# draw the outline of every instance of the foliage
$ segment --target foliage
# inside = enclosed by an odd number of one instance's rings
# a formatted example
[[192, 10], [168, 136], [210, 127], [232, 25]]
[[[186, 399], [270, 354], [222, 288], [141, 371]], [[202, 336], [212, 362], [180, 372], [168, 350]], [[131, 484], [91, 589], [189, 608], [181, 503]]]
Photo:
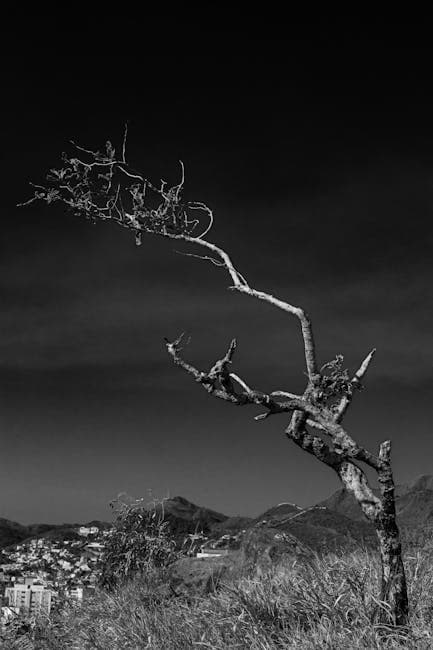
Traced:
[[353, 391], [362, 388], [361, 384], [352, 380], [348, 369], [343, 366], [344, 359], [343, 355], [339, 354], [334, 359], [328, 362], [321, 367], [320, 387], [323, 400], [327, 401], [333, 398], [338, 398], [345, 395], [352, 395]]
[[154, 507], [150, 509], [145, 508], [142, 500], [137, 500], [130, 503], [124, 502], [120, 497], [110, 504], [117, 514], [113, 530], [107, 538], [106, 546], [103, 558], [103, 567], [100, 582], [101, 587], [111, 590], [120, 584], [131, 579], [137, 574], [146, 574], [156, 569], [163, 569], [173, 562], [178, 556], [175, 550], [175, 543], [169, 535], [168, 522], [164, 520], [164, 513], [163, 508], [158, 509]]
[[122, 151], [118, 154], [110, 141], [106, 141], [104, 151], [93, 151], [72, 143], [79, 152], [77, 156], [62, 153], [62, 167], [53, 168], [47, 173], [45, 185], [30, 183], [35, 189], [34, 196], [21, 206], [37, 200], [42, 200], [49, 204], [56, 202], [62, 203], [76, 215], [93, 221], [110, 219], [134, 232], [137, 244], [141, 243], [141, 232], [163, 235], [188, 236], [199, 234], [197, 230], [200, 224], [200, 218], [190, 218], [191, 211], [199, 211], [211, 218], [211, 212], [208, 207], [199, 202], [189, 202], [182, 199], [184, 179], [182, 162], [182, 177], [179, 183], [170, 187], [162, 180], [159, 187], [130, 167], [125, 157], [127, 127], [125, 130]]

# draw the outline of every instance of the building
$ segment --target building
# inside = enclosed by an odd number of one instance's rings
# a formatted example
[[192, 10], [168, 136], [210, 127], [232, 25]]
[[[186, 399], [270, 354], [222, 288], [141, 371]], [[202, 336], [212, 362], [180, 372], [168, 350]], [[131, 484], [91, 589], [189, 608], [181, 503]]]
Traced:
[[9, 608], [16, 608], [18, 611], [23, 610], [33, 613], [43, 611], [48, 614], [50, 613], [53, 592], [40, 584], [35, 584], [34, 578], [25, 578], [24, 582], [16, 583], [11, 587], [7, 587], [5, 591], [5, 596], [8, 601]]
[[82, 602], [83, 598], [83, 587], [76, 585], [74, 585], [67, 590], [67, 595], [72, 599], [80, 603]]
[[86, 545], [82, 557], [86, 557], [87, 560], [91, 560], [96, 561], [100, 560], [105, 549], [105, 545], [98, 542], [91, 542]]
[[87, 526], [81, 526], [78, 530], [78, 534], [82, 536], [94, 535], [98, 534], [99, 530], [99, 528], [95, 526], [85, 527]]
[[202, 548], [202, 550], [201, 551], [197, 553], [196, 557], [199, 558], [205, 558], [216, 557], [227, 556], [228, 554], [228, 550], [226, 549], [218, 549], [206, 548]]

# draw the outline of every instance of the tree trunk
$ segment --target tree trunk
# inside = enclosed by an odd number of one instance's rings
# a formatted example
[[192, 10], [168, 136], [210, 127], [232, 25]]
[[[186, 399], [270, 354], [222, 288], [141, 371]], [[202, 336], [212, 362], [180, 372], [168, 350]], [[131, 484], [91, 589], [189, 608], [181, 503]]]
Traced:
[[358, 466], [346, 461], [339, 464], [335, 468], [345, 488], [353, 494], [365, 515], [374, 524], [379, 543], [382, 573], [382, 580], [380, 598], [383, 604], [378, 610], [377, 619], [383, 625], [406, 626], [408, 622], [409, 607], [399, 528], [396, 521], [394, 483], [390, 460], [391, 442], [386, 440], [380, 447], [378, 471], [378, 479], [380, 487], [380, 497], [376, 496], [370, 487], [364, 474]]
[[402, 553], [399, 530], [394, 517], [382, 515], [377, 525], [376, 530], [379, 542], [382, 570], [381, 589], [380, 600], [385, 604], [379, 608], [378, 617], [378, 622], [389, 625], [406, 626], [408, 622], [408, 599], [405, 572], [402, 557]]
[[379, 456], [382, 466], [378, 473], [378, 478], [381, 494], [381, 507], [375, 522], [381, 555], [382, 571], [381, 600], [389, 606], [389, 613], [385, 607], [381, 608], [378, 618], [381, 623], [391, 623], [398, 626], [406, 626], [408, 622], [409, 608], [405, 572], [402, 557], [400, 534], [396, 519], [395, 496], [395, 488], [390, 459], [391, 449], [391, 441], [386, 441], [381, 444]]

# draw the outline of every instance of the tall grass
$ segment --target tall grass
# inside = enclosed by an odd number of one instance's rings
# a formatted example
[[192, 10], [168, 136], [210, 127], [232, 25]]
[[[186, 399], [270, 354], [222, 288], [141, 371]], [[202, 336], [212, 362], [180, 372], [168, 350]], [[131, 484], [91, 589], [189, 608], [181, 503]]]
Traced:
[[16, 645], [30, 640], [30, 634], [4, 641], [3, 650], [26, 648], [50, 650], [122, 650], [240, 649], [263, 650], [285, 649], [308, 650], [390, 649], [425, 650], [433, 647], [433, 553], [430, 547], [405, 556], [410, 591], [411, 619], [408, 630], [392, 630], [374, 625], [377, 607], [385, 607], [377, 599], [380, 572], [377, 557], [364, 550], [344, 555], [329, 554], [310, 563], [275, 568], [271, 573], [257, 577], [241, 577], [223, 586], [217, 593], [188, 601], [180, 598], [166, 598], [159, 593], [157, 574], [145, 581], [136, 579], [113, 593], [98, 591], [79, 608], [65, 608], [51, 620], [38, 622], [31, 645]]

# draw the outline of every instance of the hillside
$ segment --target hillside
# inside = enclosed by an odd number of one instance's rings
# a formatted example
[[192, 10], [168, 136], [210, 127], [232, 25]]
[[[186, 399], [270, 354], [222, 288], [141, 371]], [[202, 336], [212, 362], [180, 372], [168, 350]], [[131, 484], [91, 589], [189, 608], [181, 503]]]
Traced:
[[9, 519], [0, 518], [0, 549], [8, 546], [14, 544], [18, 544], [28, 536], [28, 528], [16, 522], [8, 520]]
[[102, 529], [112, 526], [106, 522], [96, 521], [84, 524], [67, 524], [35, 524], [23, 525], [7, 519], [0, 518], [0, 550], [26, 541], [36, 537], [48, 539], [52, 541], [70, 539], [80, 539], [77, 530], [81, 525], [86, 526], [92, 525], [97, 526]]
[[[422, 475], [409, 483], [400, 485], [396, 487], [396, 509], [398, 520], [401, 526], [406, 527], [416, 527], [433, 526], [433, 476], [427, 475]], [[340, 514], [355, 521], [368, 523], [366, 519], [354, 497], [344, 489], [338, 490], [327, 499], [319, 503], [318, 506], [324, 506], [330, 510]], [[379, 494], [378, 489], [374, 493]]]
[[340, 548], [350, 548], [356, 545], [376, 545], [375, 535], [371, 525], [366, 522], [354, 520], [344, 515], [322, 506], [314, 506], [305, 510], [294, 504], [281, 504], [277, 506], [269, 509], [254, 520], [253, 525], [259, 525], [277, 528], [283, 532], [292, 534], [305, 544], [316, 550]]
[[223, 514], [202, 506], [197, 505], [180, 496], [177, 496], [172, 498], [164, 500], [163, 503], [159, 503], [154, 506], [147, 506], [147, 510], [155, 507], [157, 512], [161, 513], [166, 521], [168, 521], [171, 533], [178, 544], [181, 544], [187, 535], [197, 532], [202, 532], [206, 535], [210, 535], [214, 527], [220, 526], [230, 518]]
[[291, 503], [281, 503], [276, 506], [270, 508], [260, 515], [253, 520], [253, 523], [256, 524], [264, 522], [272, 522], [281, 521], [287, 518], [299, 513], [303, 511], [301, 507], [295, 504]]
[[326, 508], [316, 508], [308, 509], [282, 525], [283, 530], [288, 531], [312, 546], [316, 547], [319, 545], [321, 549], [327, 544], [326, 538], [330, 544], [340, 547], [359, 545], [376, 546], [376, 535], [371, 525], [367, 522], [353, 520], [341, 514]]

